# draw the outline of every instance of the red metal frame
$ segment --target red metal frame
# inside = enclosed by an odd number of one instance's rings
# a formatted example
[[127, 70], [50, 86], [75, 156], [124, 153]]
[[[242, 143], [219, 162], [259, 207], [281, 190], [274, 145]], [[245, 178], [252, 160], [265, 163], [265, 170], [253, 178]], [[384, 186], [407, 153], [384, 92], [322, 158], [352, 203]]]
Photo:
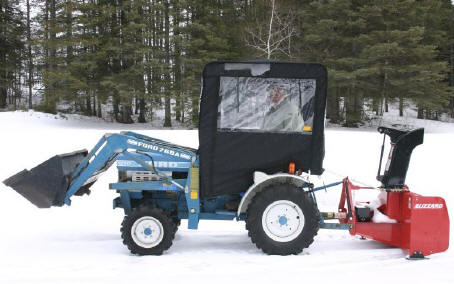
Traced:
[[351, 235], [358, 235], [404, 249], [410, 256], [415, 255], [422, 255], [426, 256], [435, 253], [446, 251], [449, 246], [449, 218], [446, 204], [443, 198], [437, 197], [426, 197], [410, 192], [407, 186], [398, 191], [391, 191], [387, 192], [387, 203], [379, 209], [388, 217], [397, 221], [396, 223], [358, 222], [356, 216], [352, 194], [352, 190], [373, 189], [372, 187], [364, 187], [353, 185], [347, 177], [343, 181], [343, 186], [338, 211], [347, 213], [347, 217], [339, 220], [340, 224], [348, 224], [350, 228], [349, 231]]

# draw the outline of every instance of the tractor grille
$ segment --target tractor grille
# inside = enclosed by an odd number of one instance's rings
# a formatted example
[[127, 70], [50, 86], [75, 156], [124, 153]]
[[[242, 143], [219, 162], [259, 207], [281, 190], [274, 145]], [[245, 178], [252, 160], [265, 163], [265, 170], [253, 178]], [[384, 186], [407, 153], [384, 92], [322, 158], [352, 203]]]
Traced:
[[[135, 182], [154, 181], [159, 181], [164, 179], [165, 178], [161, 177], [154, 173], [150, 171], [119, 171], [119, 182], [124, 182], [131, 181]], [[187, 172], [176, 172], [164, 171], [162, 173], [174, 179], [183, 179], [187, 178]]]
[[159, 176], [149, 171], [132, 171], [131, 174], [131, 179], [133, 182], [152, 181], [157, 181], [161, 179]]

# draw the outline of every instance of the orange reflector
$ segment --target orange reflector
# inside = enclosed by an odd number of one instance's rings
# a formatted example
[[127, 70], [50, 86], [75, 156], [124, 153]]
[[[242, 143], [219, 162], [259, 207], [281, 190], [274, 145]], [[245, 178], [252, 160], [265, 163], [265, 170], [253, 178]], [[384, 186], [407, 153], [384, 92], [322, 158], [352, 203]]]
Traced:
[[303, 131], [312, 131], [312, 127], [310, 126], [304, 126], [303, 129]]
[[190, 193], [190, 199], [198, 199], [198, 190], [191, 190]]
[[294, 174], [295, 172], [295, 164], [294, 162], [290, 162], [289, 164], [288, 171], [290, 174]]

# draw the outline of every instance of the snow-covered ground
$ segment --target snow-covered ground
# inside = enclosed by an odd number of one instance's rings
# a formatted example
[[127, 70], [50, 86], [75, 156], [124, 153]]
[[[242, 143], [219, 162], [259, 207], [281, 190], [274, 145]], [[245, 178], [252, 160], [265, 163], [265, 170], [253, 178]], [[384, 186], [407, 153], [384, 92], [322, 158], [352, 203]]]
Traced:
[[[201, 221], [199, 230], [193, 231], [184, 228], [187, 223], [183, 222], [171, 248], [162, 256], [139, 257], [131, 255], [121, 241], [119, 230], [123, 215], [121, 210], [112, 210], [112, 200], [117, 194], [108, 190], [108, 183], [116, 181], [116, 170], [113, 166], [93, 187], [91, 196], [74, 197], [72, 207], [38, 209], [14, 191], [0, 183], [0, 283], [127, 283], [176, 283], [185, 282], [210, 283], [311, 283], [392, 283], [454, 283], [454, 250], [430, 256], [428, 261], [407, 261], [403, 251], [371, 240], [361, 240], [343, 231], [320, 230], [313, 245], [298, 256], [267, 256], [260, 251], [250, 242], [243, 222], [217, 221]], [[141, 133], [184, 145], [198, 147], [197, 130], [147, 130], [148, 125], [121, 125], [71, 115], [66, 118], [41, 113], [21, 112], [0, 112], [0, 182], [24, 168], [30, 169], [53, 155], [83, 148], [91, 148], [104, 133], [138, 129]], [[452, 181], [454, 154], [454, 124], [423, 121], [418, 121], [427, 128], [424, 144], [415, 148], [406, 180], [412, 191], [425, 195], [443, 196], [450, 212], [454, 212], [454, 188]], [[382, 137], [372, 129], [350, 130], [336, 127], [326, 130], [326, 156], [324, 164], [327, 171], [322, 178], [312, 177], [315, 183], [338, 181], [344, 174], [367, 184], [377, 185], [375, 178]], [[321, 210], [335, 210], [340, 192], [339, 188], [317, 194]], [[377, 193], [372, 191], [365, 194], [373, 198]], [[451, 245], [454, 238], [451, 233]]]

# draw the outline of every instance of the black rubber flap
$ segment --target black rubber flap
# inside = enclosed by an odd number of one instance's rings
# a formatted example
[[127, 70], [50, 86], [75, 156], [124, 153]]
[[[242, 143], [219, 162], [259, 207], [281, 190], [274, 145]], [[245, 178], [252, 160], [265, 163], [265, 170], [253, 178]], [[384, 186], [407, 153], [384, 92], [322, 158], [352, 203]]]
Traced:
[[63, 206], [66, 193], [70, 183], [70, 178], [71, 174], [82, 160], [87, 156], [87, 150], [83, 150], [55, 156], [30, 170], [24, 170], [9, 178], [2, 183], [9, 186], [19, 193], [36, 206], [40, 208], [49, 208], [53, 206]]

